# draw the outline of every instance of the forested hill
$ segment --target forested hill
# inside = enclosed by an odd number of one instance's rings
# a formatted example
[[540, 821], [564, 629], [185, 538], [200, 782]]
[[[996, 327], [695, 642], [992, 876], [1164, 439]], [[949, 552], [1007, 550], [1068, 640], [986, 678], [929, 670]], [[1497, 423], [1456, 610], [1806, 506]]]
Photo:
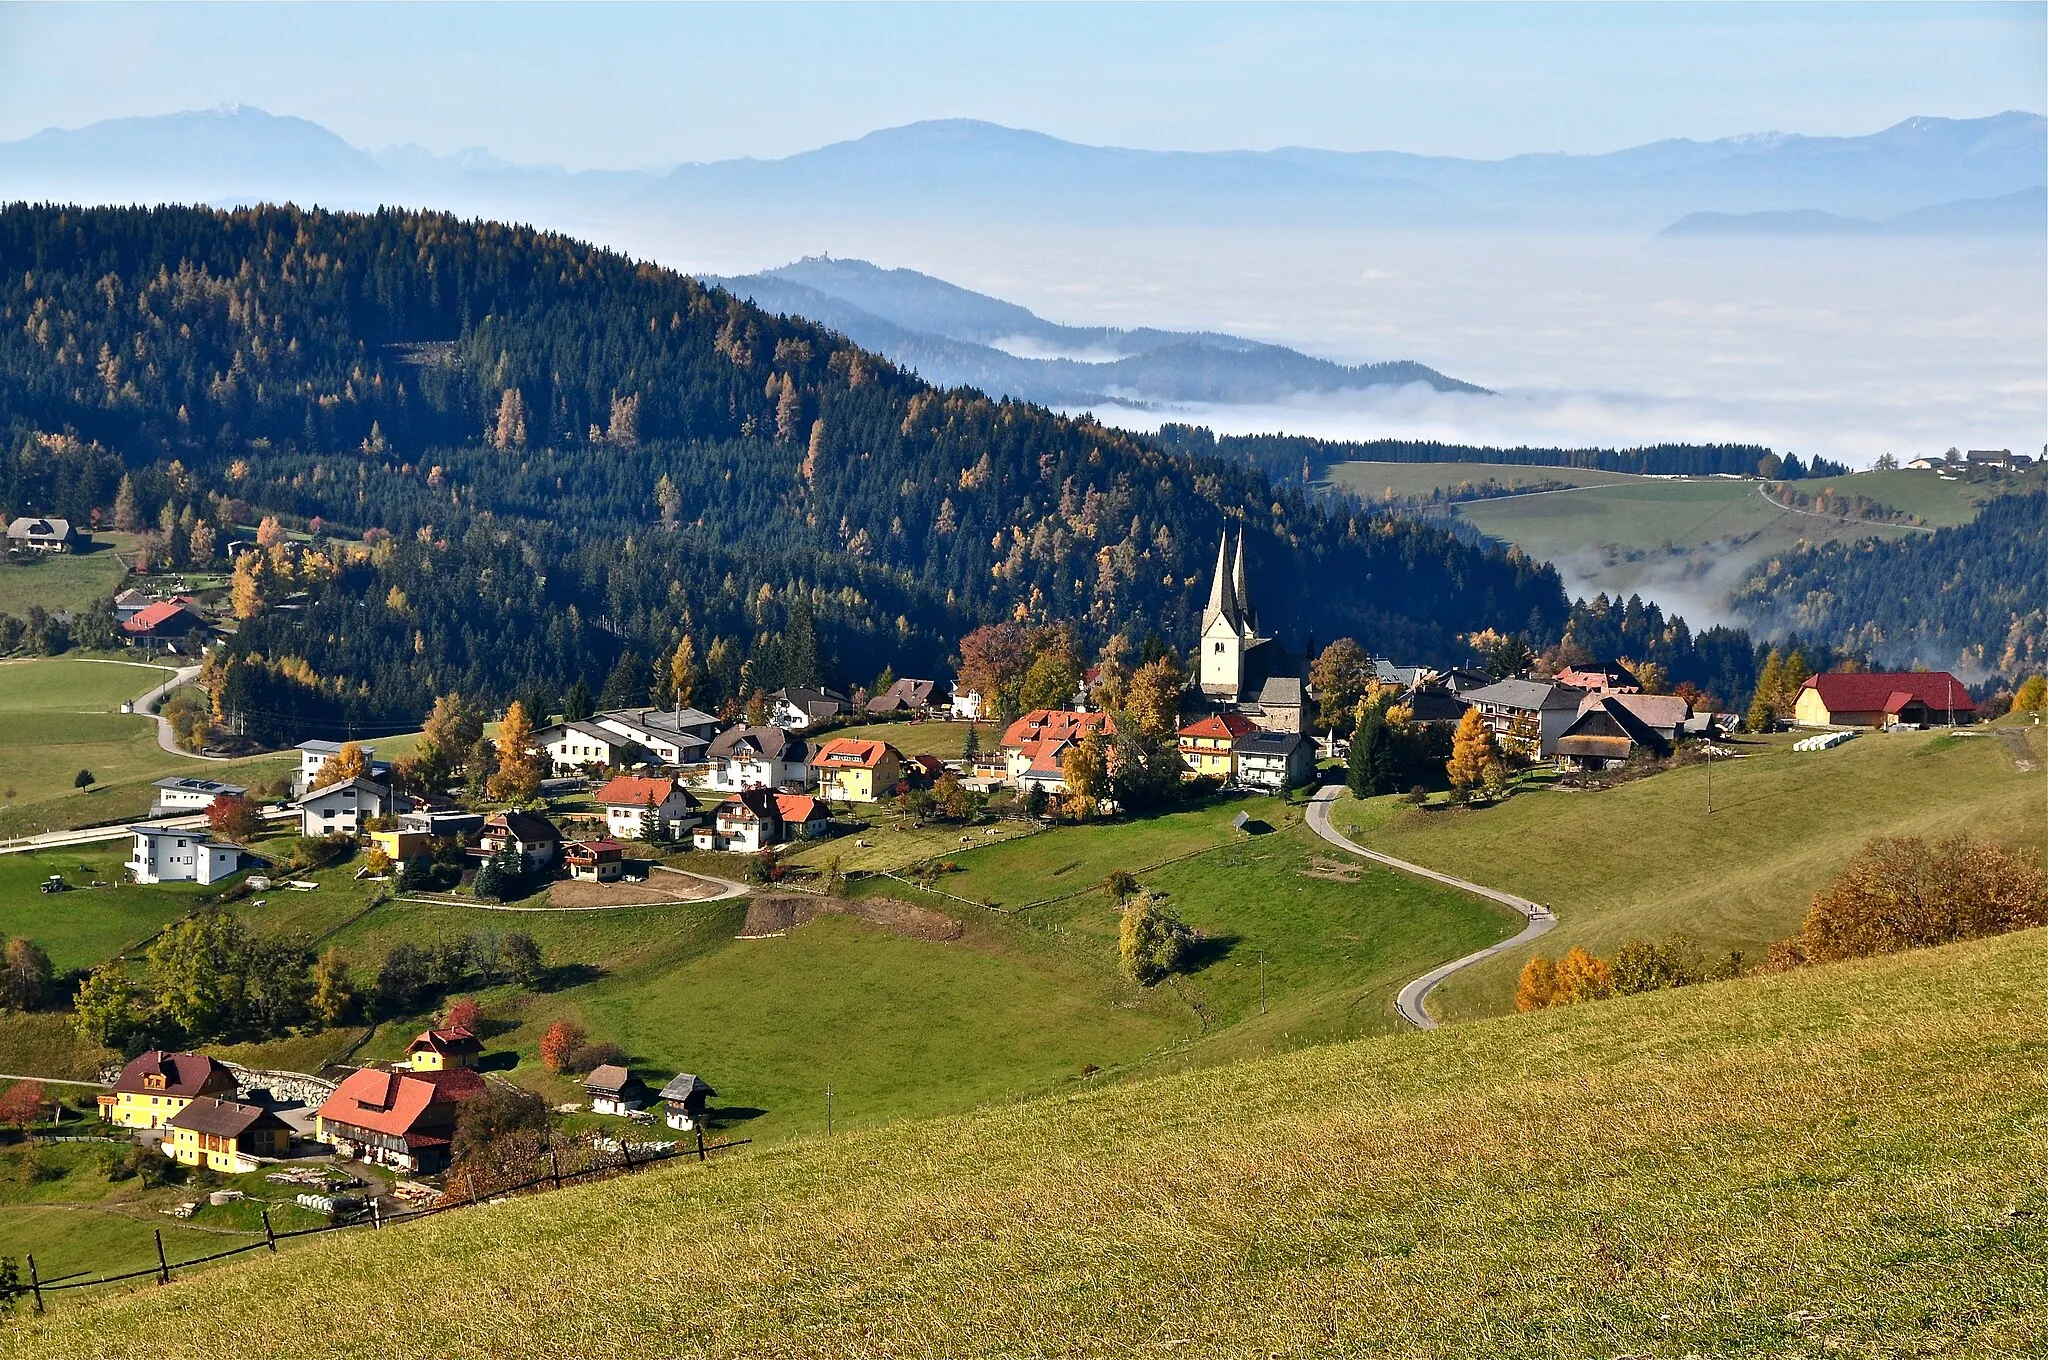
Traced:
[[1887, 542], [1830, 543], [1793, 552], [1758, 567], [1735, 592], [1734, 603], [1741, 615], [1767, 627], [1787, 628], [1896, 665], [1960, 666], [2015, 677], [2048, 668], [2048, 490], [1994, 498], [1968, 524]]
[[1074, 621], [1091, 645], [1115, 633], [1188, 645], [1222, 524], [1242, 519], [1261, 614], [1294, 642], [1346, 633], [1397, 655], [1450, 660], [1457, 635], [1490, 626], [1555, 637], [1567, 606], [1554, 571], [1413, 523], [1330, 510], [1232, 459], [1171, 454], [1112, 430], [966, 390], [938, 392], [829, 332], [764, 312], [672, 272], [529, 229], [393, 210], [365, 216], [294, 210], [0, 208], [0, 408], [11, 429], [0, 506], [106, 520], [127, 477], [130, 516], [164, 525], [174, 561], [197, 522], [247, 525], [264, 510], [328, 535], [389, 532], [366, 558], [336, 552], [337, 572], [276, 582], [233, 645], [266, 657], [275, 686], [251, 706], [329, 725], [416, 718], [435, 689], [490, 695], [600, 681], [626, 649], [652, 659], [689, 634], [699, 657], [751, 658], [748, 684], [937, 670], [964, 629], [998, 616]]

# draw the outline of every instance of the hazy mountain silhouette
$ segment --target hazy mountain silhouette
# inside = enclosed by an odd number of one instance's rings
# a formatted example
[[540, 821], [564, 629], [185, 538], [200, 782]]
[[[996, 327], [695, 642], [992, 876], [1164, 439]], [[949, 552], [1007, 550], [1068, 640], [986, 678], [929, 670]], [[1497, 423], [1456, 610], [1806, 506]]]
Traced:
[[1889, 236], [1941, 235], [1946, 236], [2015, 235], [2038, 237], [2048, 236], [2048, 187], [2038, 186], [1998, 197], [1965, 199], [1912, 210], [1882, 221], [1812, 210], [1737, 214], [1702, 212], [1689, 214], [1658, 234], [1667, 238], [1803, 236], [1826, 235]]

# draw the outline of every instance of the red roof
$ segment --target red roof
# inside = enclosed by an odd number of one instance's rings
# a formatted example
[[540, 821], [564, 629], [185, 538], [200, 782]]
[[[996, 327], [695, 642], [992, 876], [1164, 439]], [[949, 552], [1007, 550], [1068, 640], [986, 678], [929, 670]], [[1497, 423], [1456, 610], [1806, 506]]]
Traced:
[[461, 1027], [451, 1027], [444, 1029], [431, 1029], [418, 1035], [406, 1050], [408, 1055], [422, 1051], [431, 1051], [442, 1054], [482, 1052], [483, 1046], [480, 1039], [470, 1031]]
[[1030, 711], [1008, 726], [1000, 744], [1005, 747], [1021, 747], [1032, 741], [1070, 741], [1098, 733], [1112, 736], [1115, 732], [1114, 723], [1107, 713], [1041, 709]]
[[421, 1126], [421, 1132], [452, 1126], [455, 1117], [454, 1103], [482, 1087], [482, 1080], [473, 1070], [456, 1068], [452, 1072], [410, 1075], [366, 1068], [350, 1074], [319, 1109], [318, 1117], [402, 1138]]
[[139, 611], [121, 624], [123, 629], [132, 633], [146, 632], [182, 613], [188, 613], [184, 599], [171, 599], [154, 603]]
[[836, 738], [824, 743], [812, 762], [813, 766], [827, 765], [840, 768], [876, 768], [891, 750], [886, 742], [845, 738]]
[[1959, 714], [1974, 714], [1975, 705], [1963, 683], [1946, 671], [1861, 673], [1824, 673], [1810, 677], [1803, 688], [1816, 690], [1830, 713], [1870, 712], [1897, 713], [1910, 699], [1918, 699], [1934, 710], [1946, 711], [1951, 707]]
[[1179, 730], [1178, 736], [1192, 738], [1208, 738], [1231, 741], [1252, 731], [1255, 725], [1242, 714], [1232, 712], [1211, 715]]
[[783, 821], [801, 824], [826, 815], [824, 807], [818, 800], [807, 795], [795, 794], [777, 794], [776, 799], [779, 814]]
[[651, 800], [657, 807], [666, 802], [675, 789], [675, 780], [662, 778], [627, 775], [613, 778], [594, 792], [594, 802], [600, 806], [630, 806], [644, 808]]

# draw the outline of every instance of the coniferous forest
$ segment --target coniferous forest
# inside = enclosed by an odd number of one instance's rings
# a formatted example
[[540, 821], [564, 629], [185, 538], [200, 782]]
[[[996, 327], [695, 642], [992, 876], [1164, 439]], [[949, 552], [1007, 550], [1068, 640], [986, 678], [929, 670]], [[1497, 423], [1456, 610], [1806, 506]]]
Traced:
[[548, 233], [421, 212], [10, 207], [0, 210], [0, 408], [9, 426], [0, 500], [6, 511], [165, 527], [172, 555], [243, 532], [268, 513], [310, 537], [302, 568], [238, 583], [233, 692], [259, 736], [412, 725], [440, 691], [495, 698], [566, 691], [666, 657], [688, 636], [714, 703], [724, 689], [938, 671], [965, 630], [1000, 617], [1073, 623], [1087, 642], [1191, 639], [1222, 527], [1241, 522], [1263, 623], [1294, 646], [1347, 633], [1386, 655], [1462, 660], [1461, 636], [1492, 627], [1543, 642], [1560, 637], [1569, 609], [1556, 572], [1516, 554], [1467, 544], [1438, 528], [1324, 500], [1231, 456], [1176, 452], [1097, 424], [967, 390], [938, 391], [811, 323], [770, 315], [681, 275]]

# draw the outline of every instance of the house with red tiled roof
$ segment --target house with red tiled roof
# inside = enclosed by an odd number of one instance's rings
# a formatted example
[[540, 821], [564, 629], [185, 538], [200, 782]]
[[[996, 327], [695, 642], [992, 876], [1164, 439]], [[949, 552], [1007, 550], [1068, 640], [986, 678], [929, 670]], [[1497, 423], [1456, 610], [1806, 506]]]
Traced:
[[805, 794], [780, 793], [776, 795], [777, 811], [782, 823], [784, 839], [813, 839], [825, 837], [830, 831], [829, 811], [822, 800]]
[[459, 1068], [475, 1068], [484, 1046], [480, 1038], [468, 1029], [459, 1026], [442, 1029], [431, 1029], [420, 1034], [410, 1044], [401, 1065], [416, 1073], [434, 1072]]
[[612, 837], [647, 841], [658, 832], [673, 837], [702, 820], [699, 803], [679, 779], [627, 775], [613, 778], [596, 790], [592, 800], [604, 811], [608, 831]]
[[1257, 727], [1251, 719], [1239, 712], [1229, 711], [1211, 714], [1179, 729], [1177, 736], [1180, 753], [1191, 777], [1213, 776], [1228, 781], [1235, 772], [1234, 755], [1236, 741]]
[[841, 737], [826, 741], [812, 756], [811, 767], [821, 796], [846, 802], [874, 802], [894, 792], [902, 782], [902, 758], [895, 748], [886, 742]]
[[459, 1068], [414, 1075], [365, 1067], [346, 1077], [316, 1113], [317, 1138], [334, 1146], [338, 1153], [415, 1174], [429, 1174], [447, 1166], [460, 1100], [483, 1089], [483, 1080], [474, 1070]]
[[190, 608], [191, 601], [183, 596], [155, 602], [136, 612], [118, 624], [125, 642], [131, 644], [174, 644], [195, 631], [205, 629], [205, 621]]
[[1795, 708], [1795, 721], [1799, 726], [1869, 728], [1958, 725], [1974, 722], [1977, 708], [1963, 683], [1947, 671], [1912, 672], [1825, 673], [1811, 676], [1801, 689]]
[[1064, 792], [1063, 759], [1067, 746], [1090, 737], [1108, 738], [1115, 734], [1115, 724], [1107, 713], [1041, 709], [1028, 712], [1008, 726], [1000, 743], [1007, 778], [1020, 789], [1036, 784], [1050, 793]]

